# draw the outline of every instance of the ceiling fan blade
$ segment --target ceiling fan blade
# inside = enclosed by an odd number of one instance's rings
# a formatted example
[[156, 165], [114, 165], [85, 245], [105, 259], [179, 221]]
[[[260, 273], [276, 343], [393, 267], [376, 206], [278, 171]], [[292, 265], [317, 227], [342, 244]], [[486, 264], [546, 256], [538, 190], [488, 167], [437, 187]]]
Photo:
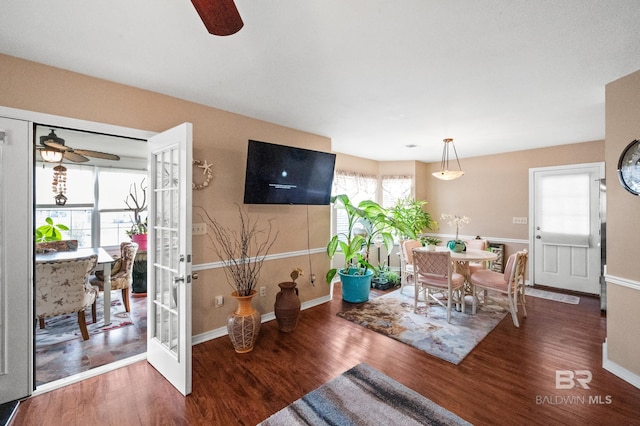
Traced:
[[99, 151], [87, 150], [77, 149], [73, 152], [83, 156], [87, 156], [97, 158], [117, 161], [121, 159], [118, 155], [100, 152]]
[[221, 36], [225, 36], [234, 34], [240, 30], [243, 26], [243, 22], [241, 17], [233, 0], [191, 0], [194, 6], [205, 26], [210, 34]]
[[63, 156], [65, 160], [68, 160], [74, 162], [85, 162], [89, 161], [89, 159], [73, 151], [66, 151], [68, 152], [64, 152]]
[[46, 140], [42, 142], [45, 146], [61, 151], [72, 151], [72, 149], [62, 144], [56, 142], [52, 140]]

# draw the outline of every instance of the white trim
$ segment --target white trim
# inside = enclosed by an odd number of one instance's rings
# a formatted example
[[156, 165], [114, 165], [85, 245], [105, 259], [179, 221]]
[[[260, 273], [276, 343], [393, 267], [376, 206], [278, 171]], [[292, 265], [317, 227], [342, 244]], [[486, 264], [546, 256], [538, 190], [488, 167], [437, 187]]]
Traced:
[[636, 374], [632, 372], [612, 361], [608, 359], [607, 340], [603, 344], [603, 360], [602, 367], [613, 374], [634, 386], [640, 389], [640, 375]]
[[609, 284], [613, 284], [618, 285], [636, 290], [640, 290], [640, 282], [631, 280], [624, 278], [613, 276], [614, 275], [605, 274], [605, 281]]
[[70, 376], [41, 385], [33, 392], [32, 396], [36, 396], [82, 381], [108, 372], [119, 368], [127, 366], [140, 361], [146, 361], [146, 352], [118, 361], [117, 361], [98, 367]]
[[[207, 332], [192, 336], [192, 345], [198, 344], [224, 336], [229, 334], [226, 327], [221, 327]], [[331, 300], [331, 294], [302, 303], [301, 310], [305, 310], [328, 302]], [[262, 315], [261, 320], [261, 324], [275, 319], [275, 314], [273, 312]]]
[[[314, 249], [293, 251], [267, 255], [264, 260], [267, 261], [290, 258], [294, 257], [305, 256], [312, 254], [325, 253], [327, 248], [316, 248]], [[221, 260], [217, 262], [205, 263], [192, 266], [192, 271], [200, 271], [212, 269], [216, 269], [221, 268], [225, 266]]]

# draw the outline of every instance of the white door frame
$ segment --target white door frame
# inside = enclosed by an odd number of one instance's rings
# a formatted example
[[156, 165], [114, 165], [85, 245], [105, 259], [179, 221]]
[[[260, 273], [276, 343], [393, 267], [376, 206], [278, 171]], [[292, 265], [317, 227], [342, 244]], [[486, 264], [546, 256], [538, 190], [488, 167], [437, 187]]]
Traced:
[[[568, 170], [585, 168], [590, 167], [598, 169], [599, 179], [605, 179], [605, 162], [594, 162], [592, 163], [585, 163], [533, 168], [529, 169], [529, 216], [531, 219], [529, 222], [529, 245], [530, 249], [529, 258], [529, 273], [530, 285], [534, 285], [536, 281], [535, 272], [536, 251], [535, 248], [536, 235], [535, 204], [535, 185], [534, 174], [535, 172]], [[597, 199], [592, 201], [597, 203], [599, 211], [601, 207], [599, 200]]]
[[[29, 122], [30, 126], [34, 123], [62, 127], [131, 138], [146, 140], [155, 135], [156, 132], [147, 131], [72, 118], [0, 106], [0, 116]], [[81, 373], [70, 378], [59, 380], [43, 386], [32, 392], [33, 395], [46, 392], [110, 371], [146, 358], [147, 353]], [[27, 195], [28, 203], [23, 207], [25, 211], [21, 212], [28, 219], [29, 225], [24, 227], [19, 237], [24, 241], [33, 241], [32, 220], [34, 208], [32, 184], [23, 189]], [[30, 304], [24, 311], [23, 319], [28, 325], [29, 341], [33, 343], [33, 326], [32, 309]], [[29, 151], [31, 156], [33, 151], [32, 142], [32, 128], [30, 127], [29, 138], [24, 141], [25, 149]], [[30, 282], [25, 284], [29, 290], [29, 302], [33, 303], [33, 277], [30, 273]], [[28, 384], [29, 389], [33, 389], [35, 381], [32, 371], [31, 377], [25, 377], [25, 380], [31, 380]], [[33, 258], [29, 257], [28, 262], [29, 271], [33, 271]], [[32, 366], [33, 354], [33, 347], [28, 359]], [[21, 352], [20, 356], [25, 356]]]

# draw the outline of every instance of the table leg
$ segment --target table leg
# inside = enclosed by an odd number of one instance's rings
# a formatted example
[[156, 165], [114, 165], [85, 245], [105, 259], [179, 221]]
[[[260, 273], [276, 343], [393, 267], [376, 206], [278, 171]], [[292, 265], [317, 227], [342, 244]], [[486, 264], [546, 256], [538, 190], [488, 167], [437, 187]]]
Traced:
[[111, 296], [111, 263], [107, 261], [104, 265], [103, 273], [104, 271], [104, 289], [103, 293], [104, 311], [104, 325], [106, 326], [111, 323], [110, 318]]

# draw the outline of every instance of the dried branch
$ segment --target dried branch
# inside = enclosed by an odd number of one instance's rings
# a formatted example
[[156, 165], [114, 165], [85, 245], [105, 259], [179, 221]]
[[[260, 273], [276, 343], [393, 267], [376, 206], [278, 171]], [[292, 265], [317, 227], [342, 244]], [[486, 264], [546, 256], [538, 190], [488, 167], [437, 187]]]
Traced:
[[268, 220], [268, 229], [259, 229], [257, 220], [252, 222], [247, 213], [238, 205], [240, 229], [236, 230], [224, 226], [211, 216], [207, 211], [200, 207], [206, 217], [211, 232], [207, 234], [213, 246], [214, 251], [221, 259], [224, 265], [225, 274], [229, 283], [236, 291], [239, 296], [247, 296], [256, 288], [263, 262], [278, 236], [278, 231], [273, 236], [272, 220]]

